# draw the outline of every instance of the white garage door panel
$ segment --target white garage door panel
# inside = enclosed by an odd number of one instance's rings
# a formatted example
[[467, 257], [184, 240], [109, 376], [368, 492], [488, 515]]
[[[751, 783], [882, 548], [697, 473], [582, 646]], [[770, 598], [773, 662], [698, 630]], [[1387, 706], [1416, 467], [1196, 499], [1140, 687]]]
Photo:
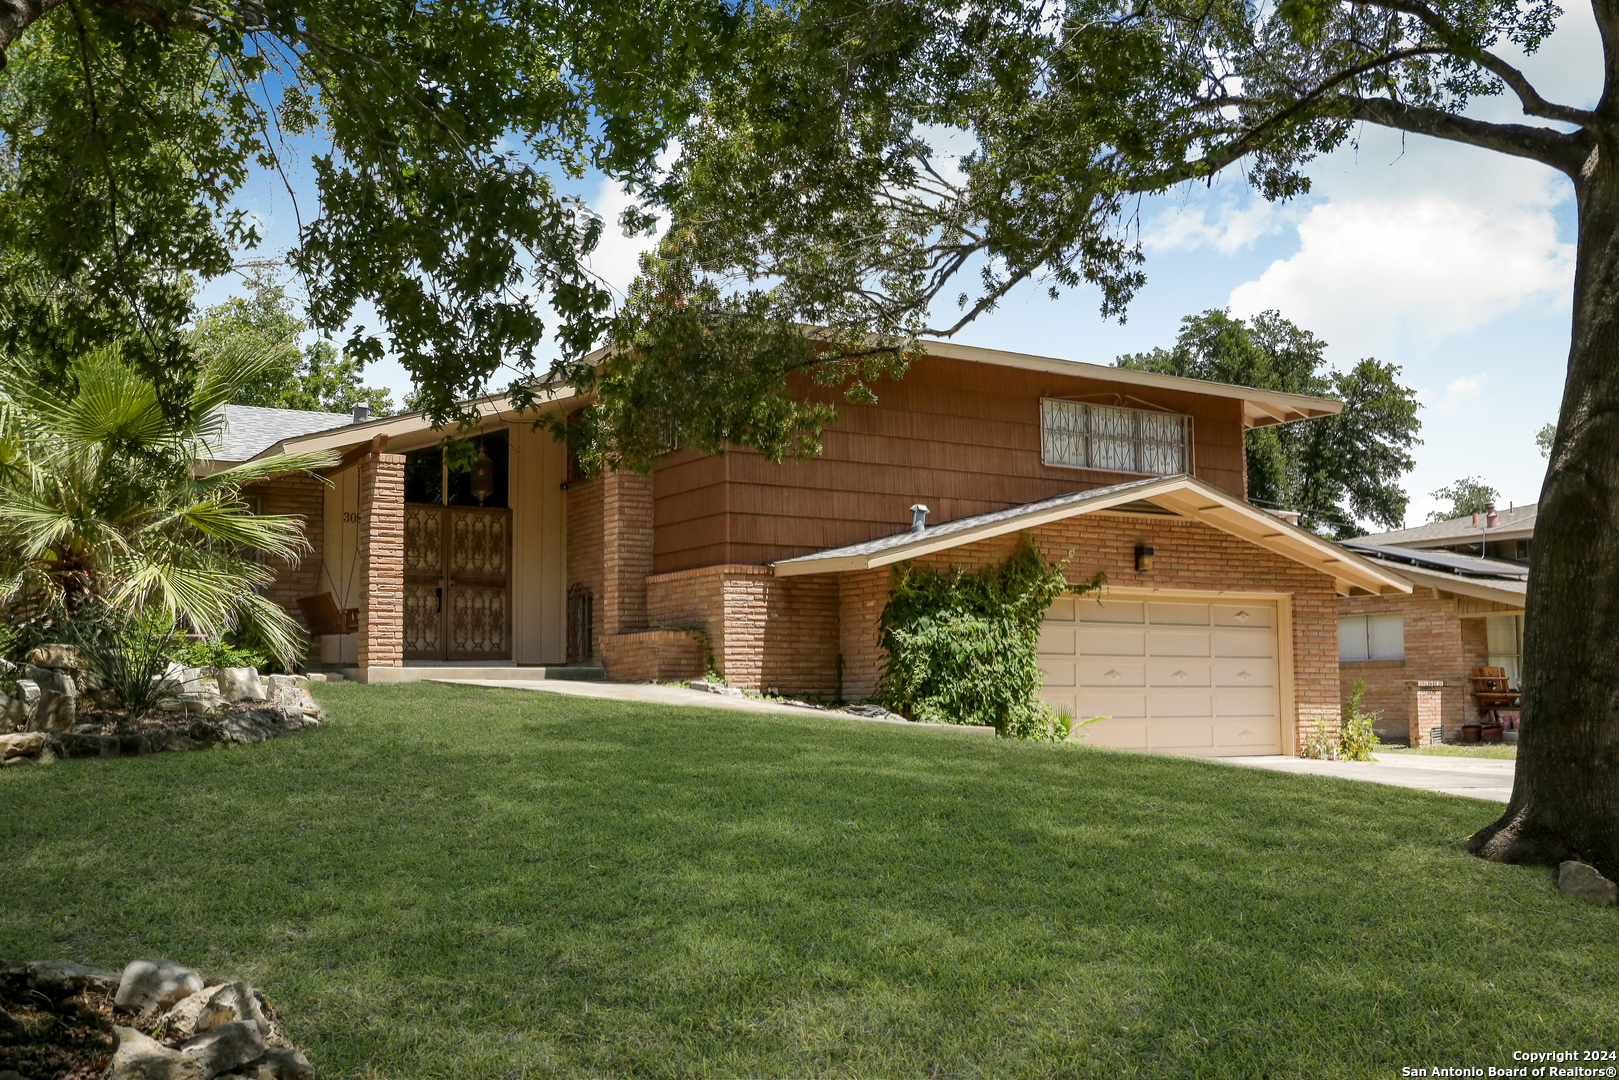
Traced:
[[1150, 692], [1146, 695], [1147, 715], [1152, 718], [1214, 717], [1212, 694], [1205, 691], [1197, 694]]
[[1150, 749], [1170, 752], [1207, 753], [1215, 748], [1213, 724], [1182, 725], [1170, 724], [1153, 724], [1150, 731]]
[[1212, 665], [1214, 686], [1223, 687], [1261, 688], [1278, 686], [1279, 669], [1275, 660], [1267, 657], [1239, 661], [1218, 661]]
[[1038, 638], [1037, 651], [1043, 654], [1069, 655], [1075, 651], [1075, 630], [1056, 626], [1048, 622], [1042, 628]]
[[1108, 657], [1141, 657], [1146, 655], [1146, 635], [1140, 630], [1100, 629], [1086, 627], [1077, 633], [1077, 647], [1079, 655], [1083, 657], [1103, 656]]
[[1240, 657], [1268, 658], [1275, 656], [1275, 645], [1274, 634], [1263, 628], [1256, 632], [1217, 631], [1211, 635], [1214, 656], [1223, 658]]
[[1145, 666], [1140, 663], [1098, 663], [1081, 661], [1078, 665], [1079, 685], [1087, 687], [1107, 688], [1112, 687], [1138, 687], [1145, 686]]
[[1212, 625], [1243, 627], [1252, 629], [1272, 627], [1274, 623], [1275, 608], [1273, 602], [1249, 605], [1219, 604], [1211, 604]]
[[1086, 720], [1096, 716], [1104, 716], [1112, 718], [1145, 718], [1149, 715], [1146, 706], [1146, 695], [1139, 693], [1101, 693], [1086, 691], [1076, 695], [1078, 710], [1075, 714], [1077, 720]]
[[1081, 598], [1076, 602], [1074, 610], [1078, 621], [1082, 623], [1126, 623], [1141, 624], [1145, 622], [1145, 607], [1144, 603], [1123, 601], [1100, 603], [1093, 599]]
[[1209, 604], [1151, 602], [1147, 606], [1148, 619], [1151, 624], [1159, 626], [1181, 625], [1194, 626], [1207, 626], [1210, 622]]
[[1207, 687], [1211, 685], [1211, 667], [1207, 664], [1189, 663], [1151, 663], [1147, 665], [1149, 685], [1156, 687]]
[[1041, 696], [1083, 721], [1097, 715], [1108, 718], [1083, 729], [1083, 737], [1094, 746], [1207, 755], [1281, 753], [1280, 675], [1276, 603], [1190, 600], [1112, 601], [1064, 597], [1054, 603], [1040, 637], [1040, 662], [1045, 681]]
[[1174, 631], [1149, 631], [1145, 634], [1147, 655], [1160, 657], [1209, 657], [1211, 645], [1210, 634], [1206, 629], [1194, 632]]
[[1062, 663], [1047, 659], [1042, 659], [1039, 664], [1043, 687], [1048, 689], [1063, 688], [1073, 688], [1076, 684], [1076, 665], [1072, 663]]

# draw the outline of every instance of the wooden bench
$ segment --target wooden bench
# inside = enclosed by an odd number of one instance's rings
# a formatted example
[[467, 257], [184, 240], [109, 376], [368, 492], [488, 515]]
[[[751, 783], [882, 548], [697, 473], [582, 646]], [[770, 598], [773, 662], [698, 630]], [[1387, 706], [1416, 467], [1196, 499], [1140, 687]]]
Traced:
[[340, 635], [359, 632], [359, 608], [340, 609], [332, 593], [326, 592], [314, 596], [301, 598], [297, 602], [313, 639], [328, 635]]

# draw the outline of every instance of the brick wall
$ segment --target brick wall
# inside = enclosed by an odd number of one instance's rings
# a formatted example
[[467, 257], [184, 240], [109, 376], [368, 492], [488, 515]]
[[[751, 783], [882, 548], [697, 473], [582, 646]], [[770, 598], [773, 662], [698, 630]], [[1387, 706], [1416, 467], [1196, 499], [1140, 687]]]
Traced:
[[653, 568], [653, 477], [627, 472], [614, 472], [601, 476], [602, 498], [602, 560], [603, 587], [597, 602], [597, 617], [604, 635], [617, 635], [647, 629], [647, 579]]
[[[1336, 597], [1330, 577], [1200, 523], [1089, 515], [1033, 529], [1034, 540], [1048, 557], [1059, 560], [1071, 556], [1065, 573], [1076, 583], [1104, 570], [1112, 587], [1282, 592], [1291, 594], [1296, 738], [1302, 744], [1319, 726], [1335, 735], [1340, 717], [1336, 630]], [[845, 696], [854, 701], [873, 693], [884, 656], [877, 640], [877, 622], [886, 601], [890, 567], [840, 575], [841, 630]], [[1017, 542], [1017, 535], [1006, 535], [917, 559], [917, 564], [936, 570], [956, 565], [972, 571], [1006, 559]], [[1146, 574], [1135, 571], [1134, 552], [1138, 543], [1155, 547], [1155, 568]]]
[[321, 573], [324, 556], [324, 499], [327, 488], [319, 479], [306, 475], [291, 475], [273, 479], [252, 486], [246, 493], [258, 497], [260, 513], [272, 515], [290, 515], [300, 519], [305, 539], [311, 548], [301, 558], [290, 560], [267, 557], [264, 564], [275, 574], [274, 580], [264, 591], [265, 595], [283, 608], [301, 626], [307, 631], [297, 600], [330, 590]]
[[359, 464], [360, 561], [361, 589], [358, 661], [360, 667], [402, 667], [403, 622], [404, 454], [368, 454]]
[[1409, 681], [1441, 682], [1439, 712], [1447, 741], [1458, 741], [1461, 724], [1473, 721], [1476, 711], [1471, 697], [1470, 670], [1487, 662], [1486, 626], [1483, 617], [1460, 618], [1457, 600], [1452, 596], [1435, 597], [1432, 589], [1418, 587], [1411, 595], [1339, 598], [1337, 611], [1340, 615], [1398, 613], [1403, 616], [1405, 648], [1404, 660], [1343, 662], [1340, 666], [1340, 695], [1346, 701], [1357, 679], [1366, 681], [1365, 709], [1382, 714], [1374, 725], [1381, 737], [1403, 741], [1408, 734]]
[[654, 627], [692, 627], [707, 632], [716, 668], [734, 685], [788, 695], [831, 699], [838, 695], [838, 581], [832, 576], [776, 580], [767, 566], [723, 565], [656, 576], [648, 579], [648, 619]]

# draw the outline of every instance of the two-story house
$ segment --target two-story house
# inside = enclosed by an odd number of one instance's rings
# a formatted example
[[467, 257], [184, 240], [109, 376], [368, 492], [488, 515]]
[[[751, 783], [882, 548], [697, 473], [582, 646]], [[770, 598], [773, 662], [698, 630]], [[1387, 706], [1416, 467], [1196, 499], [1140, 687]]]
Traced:
[[[326, 485], [303, 477], [263, 485], [263, 510], [304, 514], [315, 555], [281, 572], [275, 596], [292, 610], [311, 595], [331, 593], [338, 607], [358, 609], [354, 632], [324, 636], [318, 660], [371, 682], [417, 679], [446, 663], [515, 667], [596, 662], [614, 680], [696, 677], [711, 665], [740, 687], [856, 701], [875, 691], [883, 664], [877, 628], [895, 562], [976, 568], [1003, 559], [1026, 533], [1077, 582], [1105, 572], [1105, 596], [1056, 600], [1040, 642], [1045, 697], [1081, 717], [1108, 716], [1087, 734], [1102, 745], [1213, 755], [1293, 753], [1315, 728], [1334, 729], [1339, 715], [1338, 597], [1410, 593], [1403, 577], [1247, 503], [1243, 433], [1252, 427], [1331, 414], [1342, 407], [1333, 401], [952, 344], [932, 344], [903, 380], [879, 383], [874, 404], [843, 404], [818, 457], [775, 464], [747, 449], [713, 457], [682, 449], [666, 454], [652, 474], [579, 475], [563, 447], [497, 398], [481, 404], [484, 459], [476, 477], [446, 472], [434, 433], [419, 415], [382, 418], [283, 438], [254, 452], [336, 450], [344, 457]], [[564, 416], [590, 403], [564, 391], [542, 407]]]

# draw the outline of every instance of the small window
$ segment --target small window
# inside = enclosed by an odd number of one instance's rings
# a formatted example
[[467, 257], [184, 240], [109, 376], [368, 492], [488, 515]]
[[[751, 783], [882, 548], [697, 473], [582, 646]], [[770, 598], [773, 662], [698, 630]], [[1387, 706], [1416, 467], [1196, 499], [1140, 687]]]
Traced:
[[1166, 476], [1189, 472], [1190, 417], [1182, 415], [1056, 399], [1041, 399], [1042, 461], [1048, 465]]
[[1522, 664], [1523, 617], [1514, 615], [1486, 617], [1488, 665], [1504, 669], [1510, 686], [1515, 689], [1521, 689], [1520, 679]]
[[1355, 615], [1338, 618], [1339, 661], [1400, 660], [1404, 658], [1403, 615], [1398, 613], [1386, 614]]

